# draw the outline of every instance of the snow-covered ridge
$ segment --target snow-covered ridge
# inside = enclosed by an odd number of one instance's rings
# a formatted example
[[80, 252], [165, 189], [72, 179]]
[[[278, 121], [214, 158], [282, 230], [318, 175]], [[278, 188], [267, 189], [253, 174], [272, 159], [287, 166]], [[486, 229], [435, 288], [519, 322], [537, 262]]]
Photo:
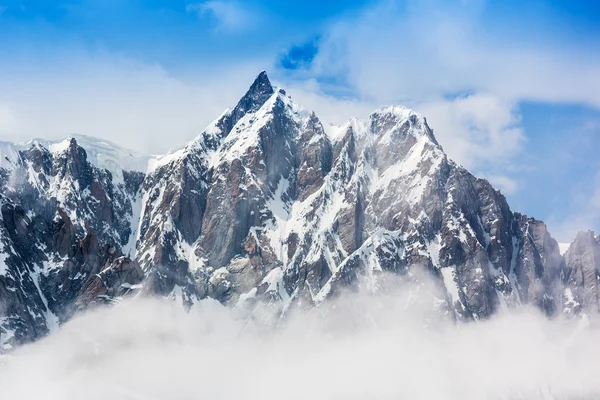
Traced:
[[[389, 105], [378, 108], [372, 112], [367, 120], [355, 118], [353, 117], [344, 123], [339, 125], [328, 123], [323, 124], [324, 129], [331, 142], [335, 143], [343, 139], [347, 131], [350, 129], [359, 137], [363, 137], [369, 134], [376, 136], [380, 133], [389, 133], [393, 131], [392, 127], [398, 127], [407, 122], [416, 127], [413, 131], [419, 133], [423, 132], [426, 121], [425, 117], [411, 109], [401, 105]], [[434, 137], [427, 135], [428, 139], [437, 144]], [[381, 139], [389, 141], [389, 137]], [[378, 128], [386, 127], [382, 130]]]
[[[20, 150], [25, 150], [36, 144], [41, 146], [56, 154], [67, 150], [71, 139], [74, 138], [80, 146], [86, 150], [88, 161], [96, 167], [110, 171], [116, 182], [123, 182], [123, 171], [134, 171], [146, 173], [150, 173], [157, 169], [183, 157], [191, 151], [195, 151], [204, 140], [218, 138], [221, 133], [218, 123], [232, 111], [228, 107], [222, 115], [207, 126], [203, 132], [191, 141], [164, 154], [154, 155], [147, 155], [121, 146], [108, 140], [80, 134], [73, 134], [61, 139], [47, 139], [37, 138], [18, 143], [0, 142], [0, 168], [11, 170], [18, 161]], [[410, 109], [400, 105], [392, 105], [379, 108], [372, 113], [368, 121], [354, 118], [340, 125], [328, 124], [323, 125], [325, 131], [332, 143], [341, 140], [350, 127], [359, 136], [365, 135], [372, 120], [376, 116], [388, 115], [396, 117], [399, 121], [403, 121], [414, 115], [424, 121], [424, 117]], [[247, 124], [256, 124], [253, 130], [257, 130], [261, 121], [267, 121], [267, 115], [278, 99], [291, 110], [291, 115], [301, 117], [299, 121], [308, 118], [309, 112], [293, 101], [284, 91], [274, 86], [275, 92], [267, 102], [255, 113], [250, 113], [236, 124], [231, 133], [223, 142], [237, 141], [235, 132], [243, 131]], [[215, 152], [211, 165], [217, 162], [219, 152]]]
[[299, 125], [309, 116], [309, 112], [295, 103], [284, 91], [277, 90], [261, 107], [257, 112], [247, 114], [235, 124], [231, 132], [224, 141], [221, 148], [220, 161], [224, 160], [231, 161], [242, 156], [246, 152], [249, 147], [256, 145], [259, 140], [259, 132], [270, 120], [273, 114], [275, 108], [279, 103], [285, 108], [288, 115], [293, 121]]
[[343, 139], [347, 131], [351, 128], [357, 135], [362, 135], [366, 133], [368, 129], [368, 122], [364, 120], [356, 118], [351, 118], [350, 120], [340, 125], [324, 123], [323, 126], [325, 132], [331, 142], [335, 143]]
[[[229, 134], [224, 138], [220, 125], [224, 118], [230, 117], [233, 110], [228, 108], [216, 119], [209, 124], [196, 138], [179, 148], [174, 149], [163, 155], [156, 155], [149, 158], [147, 173], [151, 173], [159, 168], [181, 159], [193, 152], [201, 151], [207, 154], [208, 167], [214, 167], [225, 159], [230, 160], [239, 156], [246, 147], [256, 143], [258, 132], [269, 120], [275, 106], [279, 101], [289, 111], [288, 115], [300, 125], [311, 113], [296, 103], [284, 91], [274, 86], [274, 92], [265, 103], [257, 111], [246, 113], [232, 128]], [[206, 147], [206, 142], [216, 142], [220, 144], [216, 150]]]
[[35, 139], [14, 145], [15, 150], [25, 150], [36, 144], [43, 146], [53, 153], [60, 153], [67, 150], [71, 139], [74, 138], [80, 146], [86, 150], [87, 156], [87, 160], [96, 167], [110, 171], [116, 182], [123, 182], [123, 171], [129, 171], [146, 172], [148, 167], [150, 156], [125, 148], [108, 140], [82, 135], [70, 135], [66, 138], [53, 140], [41, 139]]

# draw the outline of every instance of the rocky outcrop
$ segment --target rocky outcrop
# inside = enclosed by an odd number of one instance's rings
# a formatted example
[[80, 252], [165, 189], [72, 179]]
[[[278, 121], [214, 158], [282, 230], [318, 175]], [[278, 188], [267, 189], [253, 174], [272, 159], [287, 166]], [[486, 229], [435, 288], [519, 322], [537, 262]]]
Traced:
[[128, 242], [132, 232], [131, 220], [133, 216], [132, 200], [140, 190], [143, 176], [138, 172], [124, 172], [121, 182], [116, 182], [109, 171], [100, 169], [88, 162], [85, 150], [72, 138], [54, 152], [37, 144], [19, 152], [18, 160], [4, 172], [8, 178], [3, 183], [0, 201], [0, 241], [2, 245], [0, 252], [0, 350], [41, 337], [67, 320], [77, 311], [99, 302], [110, 302], [139, 287], [144, 275], [137, 262], [123, 256], [122, 251]]

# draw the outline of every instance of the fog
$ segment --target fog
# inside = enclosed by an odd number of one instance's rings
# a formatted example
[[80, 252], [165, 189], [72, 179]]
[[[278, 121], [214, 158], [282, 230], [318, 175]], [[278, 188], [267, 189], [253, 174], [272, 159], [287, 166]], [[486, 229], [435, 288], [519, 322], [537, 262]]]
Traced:
[[287, 319], [271, 329], [213, 301], [204, 301], [187, 312], [174, 301], [140, 298], [124, 301], [115, 306], [87, 312], [63, 326], [59, 331], [36, 343], [22, 347], [0, 359], [0, 392], [5, 399], [112, 399], [163, 400], [180, 399], [579, 399], [599, 398], [600, 386], [597, 367], [600, 354], [598, 330], [585, 318], [578, 321], [548, 320], [532, 310], [503, 314], [485, 322], [456, 324], [449, 318], [437, 318], [424, 306], [429, 300], [416, 301], [413, 291], [401, 290], [383, 295], [347, 295], [323, 308], [292, 312]]

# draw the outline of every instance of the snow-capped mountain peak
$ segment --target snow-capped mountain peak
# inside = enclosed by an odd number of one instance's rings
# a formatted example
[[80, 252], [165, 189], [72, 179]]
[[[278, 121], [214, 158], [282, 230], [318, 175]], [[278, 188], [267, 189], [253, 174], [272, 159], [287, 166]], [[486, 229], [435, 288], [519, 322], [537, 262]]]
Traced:
[[346, 289], [383, 290], [397, 279], [406, 280], [418, 291], [423, 275], [433, 279], [439, 289], [431, 298], [434, 310], [459, 321], [487, 318], [499, 310], [533, 304], [551, 316], [557, 313], [576, 314], [600, 305], [595, 285], [600, 257], [600, 241], [591, 234], [579, 236], [563, 256], [542, 222], [512, 211], [499, 191], [448, 159], [423, 116], [402, 106], [387, 106], [374, 111], [367, 120], [351, 119], [341, 126], [323, 125], [316, 112], [308, 112], [282, 90], [274, 87], [263, 70], [233, 108], [227, 110], [193, 140], [169, 154], [149, 158], [103, 140], [80, 136], [57, 141], [34, 140], [20, 145], [0, 144], [0, 245], [0, 296], [9, 307], [0, 317], [0, 331], [12, 333], [0, 347], [35, 339], [71, 316], [73, 311], [101, 302], [110, 302], [137, 290], [178, 300], [189, 307], [207, 296], [257, 315], [284, 316], [296, 307], [315, 307]]
[[267, 75], [266, 71], [262, 71], [256, 78], [244, 96], [240, 100], [232, 112], [234, 121], [240, 118], [247, 113], [252, 113], [257, 111], [275, 91]]

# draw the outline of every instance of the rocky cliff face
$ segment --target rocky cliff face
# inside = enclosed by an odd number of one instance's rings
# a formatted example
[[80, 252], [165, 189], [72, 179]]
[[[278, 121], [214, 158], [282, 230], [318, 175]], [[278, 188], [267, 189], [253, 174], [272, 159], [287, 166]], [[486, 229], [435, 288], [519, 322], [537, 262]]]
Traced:
[[565, 254], [561, 271], [563, 280], [565, 282], [564, 295], [565, 299], [564, 304], [564, 312], [570, 314], [577, 314], [583, 310], [591, 312], [596, 312], [600, 311], [600, 295], [598, 286], [600, 279], [600, 236], [595, 237], [593, 232], [588, 231], [579, 233]]
[[0, 327], [3, 348], [38, 338], [68, 319], [76, 311], [98, 303], [109, 302], [125, 293], [142, 281], [143, 273], [135, 261], [124, 257], [121, 253], [131, 234], [130, 220], [133, 212], [130, 199], [139, 190], [144, 174], [132, 172], [124, 173], [123, 181], [117, 184], [109, 171], [99, 169], [87, 161], [86, 152], [75, 140], [67, 140], [61, 148], [53, 152], [36, 143], [26, 150], [15, 152], [13, 160], [7, 160], [3, 170], [2, 192], [0, 199]]
[[[296, 308], [317, 306], [344, 289], [383, 290], [396, 279], [409, 280], [416, 292], [424, 279], [432, 279], [439, 290], [432, 294], [432, 307], [460, 321], [487, 318], [498, 310], [532, 304], [551, 316], [561, 312], [573, 315], [598, 308], [598, 273], [600, 241], [591, 234], [578, 236], [564, 258], [542, 222], [511, 211], [502, 193], [448, 159], [423, 116], [399, 106], [378, 109], [365, 121], [353, 119], [341, 126], [323, 126], [317, 115], [300, 107], [281, 89], [274, 88], [263, 71], [235, 107], [225, 113], [182, 149], [151, 159], [143, 171], [128, 171], [125, 167], [100, 165], [102, 152], [110, 151], [112, 161], [119, 153], [112, 149], [80, 146], [74, 138], [48, 147], [38, 141], [23, 149], [7, 144], [0, 170], [2, 188], [0, 232], [0, 348], [5, 348], [40, 337], [81, 309], [138, 292], [175, 298], [187, 307], [206, 297], [247, 310], [269, 309], [269, 315], [282, 316]], [[88, 161], [86, 150], [95, 155]]]

